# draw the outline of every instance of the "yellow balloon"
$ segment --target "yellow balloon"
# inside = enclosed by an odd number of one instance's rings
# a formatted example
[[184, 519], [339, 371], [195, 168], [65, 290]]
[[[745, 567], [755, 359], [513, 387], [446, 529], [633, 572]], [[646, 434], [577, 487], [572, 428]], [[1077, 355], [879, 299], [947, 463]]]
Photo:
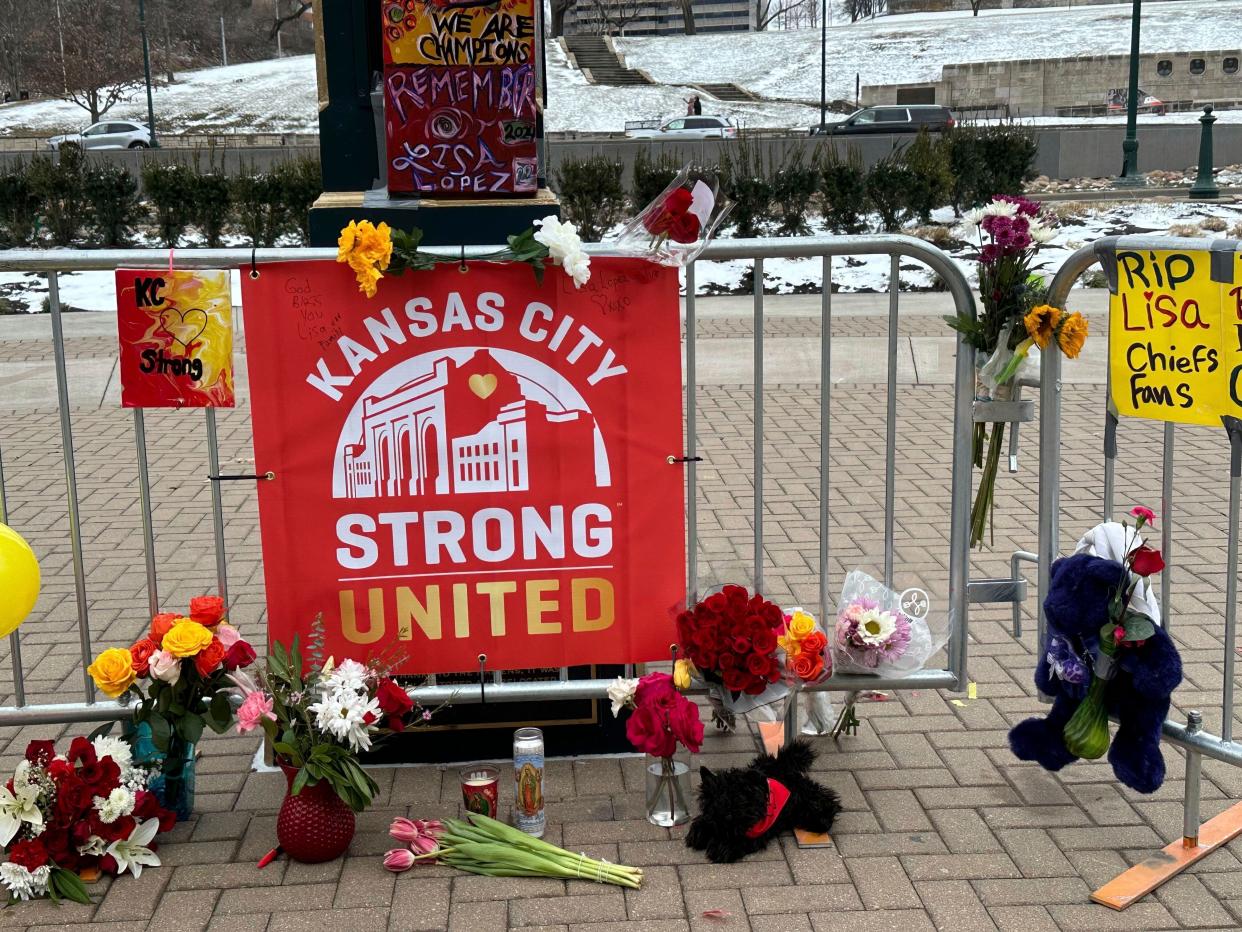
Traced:
[[40, 570], [36, 555], [24, 539], [10, 527], [0, 524], [0, 637], [6, 636], [18, 628], [34, 608], [40, 589]]

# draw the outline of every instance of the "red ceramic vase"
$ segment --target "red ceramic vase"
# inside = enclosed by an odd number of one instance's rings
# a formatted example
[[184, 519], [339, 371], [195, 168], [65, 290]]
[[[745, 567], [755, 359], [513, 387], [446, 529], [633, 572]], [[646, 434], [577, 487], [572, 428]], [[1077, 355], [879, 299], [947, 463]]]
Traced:
[[279, 811], [277, 826], [277, 837], [283, 852], [293, 860], [305, 863], [317, 863], [332, 860], [345, 853], [355, 833], [355, 815], [325, 780], [305, 788], [296, 796], [291, 793], [298, 770], [282, 762], [280, 766], [286, 776], [288, 789]]

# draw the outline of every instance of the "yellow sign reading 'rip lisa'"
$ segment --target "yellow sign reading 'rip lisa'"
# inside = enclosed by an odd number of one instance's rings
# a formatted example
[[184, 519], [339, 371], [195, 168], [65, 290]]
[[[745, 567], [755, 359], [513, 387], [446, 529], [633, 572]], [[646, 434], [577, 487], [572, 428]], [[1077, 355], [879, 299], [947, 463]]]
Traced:
[[1110, 393], [1118, 415], [1220, 427], [1222, 415], [1242, 417], [1242, 252], [1212, 252], [1208, 250], [1130, 250], [1119, 248], [1115, 256], [1116, 287], [1110, 300]]

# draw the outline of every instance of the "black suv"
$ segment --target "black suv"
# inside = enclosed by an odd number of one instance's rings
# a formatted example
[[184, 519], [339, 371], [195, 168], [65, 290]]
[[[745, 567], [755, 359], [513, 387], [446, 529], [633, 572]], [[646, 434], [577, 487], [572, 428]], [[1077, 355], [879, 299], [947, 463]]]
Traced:
[[941, 132], [954, 126], [956, 121], [948, 107], [937, 105], [895, 105], [870, 107], [859, 110], [843, 121], [810, 127], [810, 135], [865, 134], [888, 134], [915, 133], [924, 128], [931, 132]]

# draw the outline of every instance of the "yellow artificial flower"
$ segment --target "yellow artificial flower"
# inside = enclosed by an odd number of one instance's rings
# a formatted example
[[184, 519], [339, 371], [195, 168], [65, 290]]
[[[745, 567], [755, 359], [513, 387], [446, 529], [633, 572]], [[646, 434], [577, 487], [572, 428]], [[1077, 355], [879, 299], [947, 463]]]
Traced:
[[1058, 346], [1067, 358], [1072, 359], [1077, 358], [1081, 351], [1088, 335], [1088, 324], [1085, 318], [1079, 313], [1073, 313], [1063, 320], [1057, 330], [1056, 334]]
[[673, 679], [674, 686], [681, 691], [689, 688], [691, 684], [691, 672], [693, 668], [690, 661], [683, 658], [676, 661], [674, 666]]
[[1061, 312], [1058, 308], [1047, 305], [1041, 305], [1034, 308], [1025, 316], [1024, 323], [1028, 334], [1042, 351], [1046, 349], [1054, 337], [1056, 329], [1061, 320]]
[[792, 616], [789, 623], [789, 631], [791, 635], [799, 641], [812, 633], [815, 629], [815, 619], [807, 613], [800, 611], [795, 611]]
[[211, 643], [213, 636], [211, 629], [187, 619], [180, 619], [163, 638], [162, 648], [178, 658], [194, 657]]
[[353, 221], [341, 231], [338, 241], [338, 251], [337, 262], [349, 264], [358, 282], [360, 291], [370, 297], [375, 296], [378, 281], [383, 277], [382, 271], [389, 267], [393, 249], [390, 227], [382, 221], [377, 227], [369, 221]]
[[109, 697], [115, 699], [124, 693], [134, 683], [136, 676], [132, 663], [132, 655], [128, 649], [120, 648], [113, 648], [103, 651], [87, 669], [98, 688]]

